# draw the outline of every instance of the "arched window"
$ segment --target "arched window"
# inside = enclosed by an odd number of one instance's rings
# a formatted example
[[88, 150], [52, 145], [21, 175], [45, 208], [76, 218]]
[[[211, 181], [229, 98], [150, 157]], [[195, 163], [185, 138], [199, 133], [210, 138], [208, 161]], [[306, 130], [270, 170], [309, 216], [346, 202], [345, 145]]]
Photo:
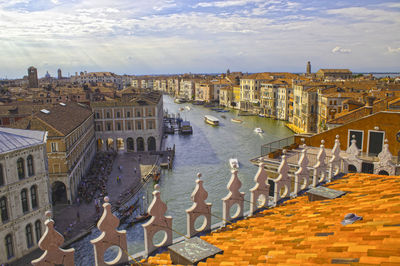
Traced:
[[18, 175], [19, 179], [21, 179], [25, 178], [24, 161], [22, 158], [21, 159], [20, 157], [17, 161], [17, 167]]
[[8, 216], [7, 199], [6, 197], [2, 197], [0, 200], [0, 206], [1, 218], [2, 222], [4, 222], [8, 221], [9, 217]]
[[30, 188], [31, 196], [31, 205], [32, 209], [33, 209], [37, 208], [38, 204], [37, 193], [37, 186], [35, 185]]
[[29, 248], [33, 246], [33, 242], [32, 225], [30, 224], [29, 223], [26, 227], [26, 237], [27, 247]]
[[25, 189], [24, 188], [21, 192], [21, 197], [22, 209], [24, 213], [28, 211], [29, 211], [28, 203], [27, 194], [27, 190]]
[[0, 165], [0, 186], [3, 186], [5, 182], [4, 181], [3, 168], [1, 164]]
[[38, 219], [35, 223], [35, 228], [36, 240], [38, 243], [42, 235], [41, 226], [41, 221], [39, 220]]
[[5, 243], [7, 254], [7, 258], [9, 259], [13, 257], [14, 256], [13, 243], [11, 234], [8, 234], [5, 238]]
[[34, 174], [33, 156], [31, 155], [30, 154], [27, 158], [28, 174], [28, 176], [33, 176]]

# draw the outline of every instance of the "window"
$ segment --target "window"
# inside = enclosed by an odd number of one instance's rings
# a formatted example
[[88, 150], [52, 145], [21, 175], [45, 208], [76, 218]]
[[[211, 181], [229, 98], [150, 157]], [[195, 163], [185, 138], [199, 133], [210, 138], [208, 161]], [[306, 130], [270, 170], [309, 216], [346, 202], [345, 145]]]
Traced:
[[107, 131], [111, 131], [111, 123], [107, 123]]
[[108, 111], [106, 115], [108, 119], [109, 117], [110, 119], [110, 113]]
[[31, 196], [31, 203], [32, 209], [33, 209], [37, 208], [38, 204], [37, 195], [37, 187], [35, 185], [30, 188]]
[[140, 121], [138, 121], [137, 124], [137, 129], [140, 130], [142, 129], [142, 126]]
[[100, 117], [100, 115], [97, 111], [96, 113], [96, 119], [99, 119]]
[[35, 228], [36, 240], [38, 243], [42, 235], [41, 228], [41, 221], [39, 220], [38, 219], [35, 223]]
[[129, 119], [130, 115], [130, 111], [127, 111], [126, 115]]
[[131, 122], [127, 123], [127, 129], [130, 130], [131, 130], [131, 123], [129, 123]]
[[17, 161], [17, 170], [19, 179], [21, 179], [25, 178], [24, 164], [24, 160], [21, 158], [20, 157]]
[[28, 174], [28, 176], [30, 176], [34, 175], [34, 169], [33, 160], [33, 156], [31, 155], [30, 154], [27, 158]]
[[21, 197], [22, 209], [24, 213], [29, 211], [28, 203], [27, 194], [27, 190], [25, 189], [24, 188], [21, 192]]
[[139, 117], [141, 117], [141, 113], [140, 110], [137, 110], [136, 112], [136, 116]]
[[58, 146], [56, 142], [52, 142], [51, 145], [51, 152], [57, 152], [58, 148]]
[[121, 123], [118, 122], [117, 125], [117, 130], [121, 130]]
[[29, 248], [33, 246], [33, 242], [32, 225], [30, 224], [29, 223], [26, 227], [26, 237], [27, 247]]
[[116, 114], [117, 118], [120, 118], [120, 112], [118, 110]]
[[4, 222], [8, 221], [9, 217], [8, 218], [7, 201], [6, 197], [2, 197], [0, 200], [0, 206], [1, 218], [2, 222]]
[[8, 234], [5, 238], [5, 243], [7, 254], [7, 258], [9, 259], [13, 257], [14, 256], [13, 243], [11, 234]]
[[5, 182], [4, 181], [3, 168], [1, 164], [0, 165], [0, 186], [3, 186]]

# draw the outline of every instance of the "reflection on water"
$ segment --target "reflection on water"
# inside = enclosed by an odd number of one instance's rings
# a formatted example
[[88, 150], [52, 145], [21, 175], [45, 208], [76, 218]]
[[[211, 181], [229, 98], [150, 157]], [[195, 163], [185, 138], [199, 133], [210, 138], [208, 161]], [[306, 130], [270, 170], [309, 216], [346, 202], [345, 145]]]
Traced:
[[[195, 180], [198, 172], [202, 173], [205, 188], [209, 195], [207, 201], [212, 203], [212, 213], [218, 217], [222, 216], [222, 199], [227, 193], [227, 184], [231, 174], [228, 159], [235, 156], [239, 161], [240, 167], [238, 175], [242, 183], [241, 191], [246, 193], [245, 200], [249, 200], [249, 190], [254, 184], [254, 178], [257, 168], [251, 164], [248, 160], [259, 155], [261, 145], [278, 139], [287, 137], [294, 134], [284, 126], [285, 122], [254, 116], [238, 117], [245, 122], [240, 124], [231, 122], [231, 118], [237, 118], [237, 110], [226, 113], [218, 113], [202, 106], [195, 106], [191, 104], [175, 104], [170, 96], [164, 96], [164, 108], [170, 113], [180, 113], [183, 120], [189, 120], [193, 128], [193, 135], [169, 135], [165, 140], [168, 147], [176, 146], [176, 155], [173, 170], [163, 170], [160, 183], [161, 189], [161, 198], [167, 203], [168, 209], [166, 215], [173, 216], [173, 229], [186, 235], [186, 209], [192, 205], [190, 196], [195, 186]], [[93, 265], [93, 248], [88, 241], [98, 236], [99, 231], [93, 233], [78, 243], [74, 244], [78, 265]], [[127, 229], [129, 254], [133, 254], [144, 250], [143, 231], [141, 224], [137, 224]], [[208, 114], [217, 117], [220, 121], [220, 126], [214, 127], [205, 123], [203, 117]], [[138, 197], [147, 196], [151, 202], [151, 193], [154, 185], [150, 182]], [[191, 109], [179, 112], [179, 108], [186, 105], [190, 105]], [[253, 132], [256, 127], [262, 128], [265, 132], [261, 134]], [[216, 217], [212, 217], [212, 223], [221, 222]], [[245, 211], [249, 210], [249, 203], [245, 201]], [[174, 238], [181, 236], [174, 232]]]

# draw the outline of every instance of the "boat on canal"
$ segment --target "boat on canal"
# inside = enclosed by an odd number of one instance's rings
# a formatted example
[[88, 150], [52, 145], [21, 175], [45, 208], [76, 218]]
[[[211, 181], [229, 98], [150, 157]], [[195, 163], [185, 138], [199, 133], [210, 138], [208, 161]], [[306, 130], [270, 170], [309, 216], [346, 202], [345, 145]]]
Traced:
[[209, 115], [205, 115], [205, 122], [209, 124], [214, 126], [218, 126], [219, 125], [219, 121], [216, 117]]
[[254, 132], [261, 134], [265, 132], [260, 128], [256, 128], [255, 127]]
[[242, 123], [243, 121], [243, 120], [232, 118], [231, 117], [231, 122], [238, 123]]
[[191, 126], [189, 121], [182, 121], [181, 124], [180, 130], [180, 134], [192, 134], [193, 132], [192, 126]]

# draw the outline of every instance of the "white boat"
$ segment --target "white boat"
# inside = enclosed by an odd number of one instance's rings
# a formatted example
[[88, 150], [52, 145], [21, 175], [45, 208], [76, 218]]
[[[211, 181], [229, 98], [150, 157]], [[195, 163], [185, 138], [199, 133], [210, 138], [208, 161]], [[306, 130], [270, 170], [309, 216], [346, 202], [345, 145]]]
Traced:
[[239, 168], [239, 164], [237, 158], [230, 158], [229, 161], [229, 163], [232, 169], [235, 169]]
[[260, 134], [264, 132], [261, 128], [256, 128], [255, 127], [254, 132], [259, 133], [260, 133]]
[[219, 121], [216, 117], [209, 115], [205, 115], [205, 122], [209, 124], [214, 126], [218, 126], [219, 125]]
[[191, 110], [191, 107], [190, 106], [186, 106], [184, 107], [188, 110]]

